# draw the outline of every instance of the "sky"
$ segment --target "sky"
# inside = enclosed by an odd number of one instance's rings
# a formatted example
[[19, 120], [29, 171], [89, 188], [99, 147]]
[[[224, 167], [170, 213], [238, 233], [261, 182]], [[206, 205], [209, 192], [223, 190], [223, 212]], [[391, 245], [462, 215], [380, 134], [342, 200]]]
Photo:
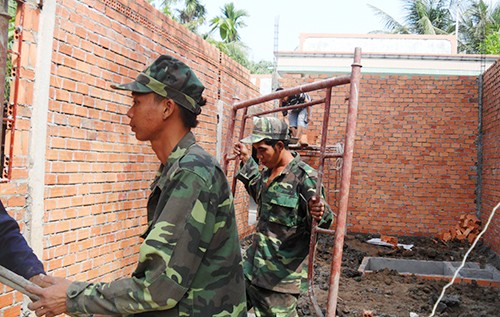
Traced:
[[[256, 62], [262, 60], [273, 61], [273, 54], [275, 43], [275, 23], [277, 20], [279, 26], [277, 34], [278, 42], [277, 51], [290, 51], [296, 49], [299, 43], [299, 34], [304, 33], [362, 34], [377, 30], [383, 30], [384, 26], [381, 20], [368, 5], [368, 3], [382, 10], [400, 22], [404, 21], [404, 13], [401, 0], [238, 0], [200, 0], [206, 7], [208, 20], [221, 14], [221, 9], [225, 3], [233, 2], [236, 9], [245, 9], [249, 15], [245, 20], [247, 26], [240, 30], [240, 38], [249, 48], [250, 59]], [[498, 3], [500, 0], [486, 0], [487, 4]]]
[[[275, 44], [275, 21], [278, 21], [278, 51], [288, 51], [293, 50], [299, 45], [299, 34], [305, 33], [367, 34], [371, 31], [383, 29], [383, 24], [367, 4], [370, 4], [384, 11], [399, 21], [402, 21], [401, 0], [239, 0], [233, 0], [236, 9], [245, 9], [249, 15], [245, 20], [247, 26], [240, 30], [240, 38], [249, 48], [249, 57], [256, 62], [262, 60], [273, 61], [273, 53]], [[208, 20], [221, 14], [221, 7], [232, 0], [202, 0], [201, 2], [206, 6]]]

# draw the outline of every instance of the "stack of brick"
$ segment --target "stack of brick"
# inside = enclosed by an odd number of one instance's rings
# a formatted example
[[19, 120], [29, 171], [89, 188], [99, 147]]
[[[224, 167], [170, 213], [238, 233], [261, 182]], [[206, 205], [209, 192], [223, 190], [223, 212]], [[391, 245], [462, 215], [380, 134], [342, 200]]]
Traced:
[[475, 240], [480, 231], [481, 222], [476, 216], [472, 215], [464, 215], [466, 214], [460, 216], [459, 223], [453, 229], [441, 232], [437, 237], [442, 241], [447, 242], [453, 240], [465, 241], [466, 239], [470, 244]]

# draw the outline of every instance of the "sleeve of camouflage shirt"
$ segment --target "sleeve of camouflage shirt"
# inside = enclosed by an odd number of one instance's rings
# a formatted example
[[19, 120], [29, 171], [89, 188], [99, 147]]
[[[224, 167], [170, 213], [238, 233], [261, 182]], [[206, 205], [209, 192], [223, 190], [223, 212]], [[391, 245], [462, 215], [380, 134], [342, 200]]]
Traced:
[[[250, 157], [246, 164], [242, 165], [236, 177], [243, 183], [246, 189], [256, 202], [258, 202], [258, 195], [261, 189], [262, 183], [261, 181], [262, 175], [259, 170], [258, 164]], [[307, 202], [316, 194], [317, 174], [315, 170], [308, 166], [305, 177], [302, 181], [300, 188], [301, 188], [301, 194], [305, 199], [304, 207], [307, 208]], [[323, 217], [317, 225], [322, 228], [329, 228], [333, 221], [333, 213], [330, 207], [325, 201], [325, 211]], [[308, 218], [311, 223], [312, 219], [308, 210]], [[322, 187], [322, 197], [325, 199], [324, 189]]]
[[257, 202], [257, 197], [260, 191], [260, 187], [262, 186], [260, 181], [262, 176], [259, 170], [258, 165], [251, 156], [246, 163], [242, 165], [236, 176], [238, 180], [240, 180], [244, 185], [247, 191], [252, 198]]
[[214, 223], [208, 223], [215, 217], [206, 217], [206, 211], [210, 209], [209, 202], [203, 189], [211, 186], [194, 172], [181, 169], [170, 179], [165, 189], [171, 193], [158, 220], [140, 247], [139, 262], [136, 272], [144, 272], [139, 275], [114, 281], [109, 283], [95, 283], [75, 282], [71, 284], [67, 292], [67, 306], [69, 313], [118, 314], [128, 314], [159, 310], [167, 310], [173, 308], [182, 298], [188, 289], [203, 257], [205, 249], [201, 239], [212, 233]]
[[[311, 172], [305, 174], [308, 175], [302, 180], [301, 185], [301, 195], [303, 195], [307, 203], [313, 196], [317, 195], [316, 194], [317, 178], [317, 172], [311, 168]], [[329, 228], [333, 221], [333, 213], [330, 207], [327, 203], [325, 197], [324, 189], [322, 186], [321, 190], [321, 194], [325, 207], [324, 213], [322, 218], [317, 225], [322, 228]], [[308, 209], [308, 221], [312, 223], [312, 217]]]

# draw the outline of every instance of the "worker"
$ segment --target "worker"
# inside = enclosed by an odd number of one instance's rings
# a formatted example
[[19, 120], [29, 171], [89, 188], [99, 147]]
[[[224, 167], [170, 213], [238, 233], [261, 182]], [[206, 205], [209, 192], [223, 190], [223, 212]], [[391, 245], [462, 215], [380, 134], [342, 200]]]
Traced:
[[[284, 116], [288, 116], [289, 125], [292, 138], [296, 139], [298, 142], [290, 144], [290, 148], [297, 148], [303, 146], [308, 146], [309, 142], [308, 141], [307, 132], [308, 124], [310, 116], [310, 111], [311, 111], [309, 106], [303, 106], [305, 107], [296, 108], [289, 111], [284, 109], [282, 112]], [[301, 93], [283, 97], [280, 101], [280, 106], [285, 107], [297, 105], [307, 103], [312, 101], [310, 95], [306, 93]], [[279, 87], [275, 90], [278, 91], [283, 90], [283, 87]]]
[[[258, 220], [251, 244], [244, 255], [244, 268], [247, 296], [247, 309], [253, 308], [257, 316], [297, 316], [296, 306], [299, 294], [304, 290], [302, 281], [307, 275], [304, 262], [309, 252], [309, 244], [313, 220], [318, 221], [320, 227], [329, 228], [333, 219], [333, 213], [324, 199], [324, 195], [316, 196], [317, 173], [314, 169], [300, 159], [298, 154], [288, 149], [288, 125], [283, 121], [274, 117], [254, 118], [254, 126], [252, 134], [234, 145], [234, 153], [239, 156], [242, 164], [236, 178], [242, 182], [250, 195], [258, 205]], [[244, 144], [252, 144], [258, 159], [263, 167], [262, 171]]]
[[36, 284], [43, 285], [40, 275], [45, 273], [43, 264], [34, 253], [21, 233], [18, 223], [7, 212], [2, 202], [0, 200], [0, 265], [32, 282]]
[[186, 64], [171, 56], [161, 55], [131, 83], [111, 87], [132, 92], [132, 106], [127, 112], [132, 130], [139, 141], [148, 141], [161, 164], [158, 174], [152, 185], [147, 207], [148, 228], [142, 236], [145, 240], [140, 247], [137, 266], [131, 277], [109, 282], [73, 282], [62, 278], [46, 277], [54, 286], [43, 289], [34, 287], [27, 290], [39, 296], [40, 300], [28, 305], [39, 316], [54, 316], [62, 313], [73, 314], [93, 314], [141, 316], [246, 316], [245, 288], [241, 263], [241, 252], [231, 191], [226, 178], [217, 161], [197, 144], [191, 129], [198, 125], [197, 118], [207, 101], [202, 95], [204, 87], [195, 74]]

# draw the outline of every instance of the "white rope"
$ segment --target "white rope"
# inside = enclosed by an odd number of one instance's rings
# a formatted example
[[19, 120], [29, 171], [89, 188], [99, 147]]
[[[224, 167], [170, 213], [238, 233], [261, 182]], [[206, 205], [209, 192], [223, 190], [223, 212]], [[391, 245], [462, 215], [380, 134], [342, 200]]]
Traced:
[[483, 234], [487, 229], [496, 211], [499, 208], [500, 204], [499, 202], [494, 208], [491, 213], [485, 226], [481, 232], [479, 234], [474, 241], [474, 242], [470, 248], [465, 255], [463, 260], [461, 264], [455, 272], [452, 279], [448, 284], [444, 286], [440, 296], [435, 304], [431, 313], [432, 314], [428, 317], [433, 317], [436, 311], [438, 305], [442, 299], [444, 295], [445, 291], [449, 286], [453, 285], [454, 281], [458, 274], [460, 270], [464, 267], [467, 257]]

